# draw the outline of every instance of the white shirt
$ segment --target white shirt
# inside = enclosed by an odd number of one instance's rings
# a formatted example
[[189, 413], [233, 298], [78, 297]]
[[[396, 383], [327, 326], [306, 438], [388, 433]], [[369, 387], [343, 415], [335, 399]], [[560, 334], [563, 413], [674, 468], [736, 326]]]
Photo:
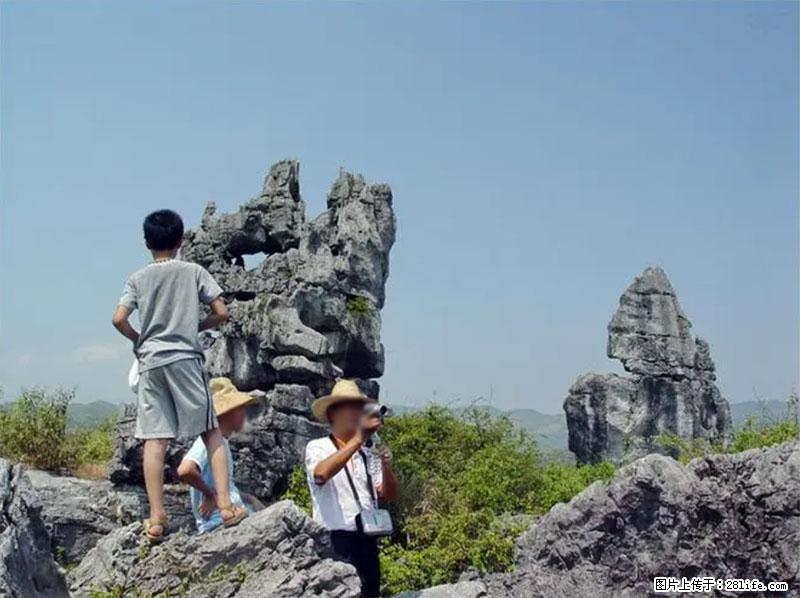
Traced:
[[[362, 510], [376, 508], [370, 493], [363, 459], [357, 451], [345, 466], [350, 472], [357, 491], [361, 508], [355, 499], [344, 468], [338, 472], [324, 484], [320, 485], [315, 482], [313, 473], [317, 464], [338, 451], [331, 438], [327, 436], [309, 442], [306, 447], [305, 460], [307, 479], [310, 490], [314, 520], [330, 530], [356, 531], [355, 517]], [[379, 457], [366, 447], [362, 447], [376, 490], [383, 480], [382, 467]]]

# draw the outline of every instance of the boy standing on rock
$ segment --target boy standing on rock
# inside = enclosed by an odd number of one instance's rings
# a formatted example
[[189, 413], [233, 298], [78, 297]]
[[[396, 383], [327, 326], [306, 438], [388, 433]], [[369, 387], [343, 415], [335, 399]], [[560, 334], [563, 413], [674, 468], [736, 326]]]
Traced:
[[[130, 276], [112, 318], [113, 326], [133, 343], [139, 367], [136, 437], [144, 440], [143, 471], [151, 514], [144, 522], [145, 534], [150, 541], [159, 542], [165, 538], [167, 518], [163, 503], [163, 473], [166, 450], [170, 440], [180, 436], [201, 436], [208, 452], [221, 518], [225, 526], [237, 525], [247, 514], [246, 509], [231, 502], [227, 457], [209, 393], [203, 363], [203, 353], [198, 341], [198, 332], [216, 327], [229, 318], [222, 296], [222, 290], [210, 274], [199, 265], [175, 259], [183, 238], [184, 228], [181, 216], [170, 210], [160, 210], [147, 215], [143, 224], [145, 241], [154, 261]], [[129, 322], [129, 316], [138, 308], [141, 330], [137, 332]], [[200, 322], [200, 303], [209, 306], [210, 313]]]

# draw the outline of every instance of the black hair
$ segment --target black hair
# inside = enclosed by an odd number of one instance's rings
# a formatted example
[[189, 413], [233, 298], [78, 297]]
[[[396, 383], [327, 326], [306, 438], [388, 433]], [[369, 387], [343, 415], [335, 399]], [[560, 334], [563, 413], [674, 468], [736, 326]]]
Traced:
[[184, 226], [181, 217], [175, 212], [171, 210], [165, 209], [150, 213], [144, 220], [143, 225], [144, 236], [147, 246], [150, 250], [159, 251], [169, 250], [177, 248], [181, 243], [184, 233]]

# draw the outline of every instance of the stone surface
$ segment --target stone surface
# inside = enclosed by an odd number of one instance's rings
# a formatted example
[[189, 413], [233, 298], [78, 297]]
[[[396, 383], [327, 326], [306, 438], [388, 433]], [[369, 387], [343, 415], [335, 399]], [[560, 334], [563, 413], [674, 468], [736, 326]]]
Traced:
[[[684, 467], [671, 458], [653, 453], [622, 468], [608, 484], [596, 482], [565, 504], [558, 504], [518, 539], [514, 571], [431, 589], [412, 595], [427, 598], [443, 596], [476, 597], [565, 598], [587, 595], [599, 598], [635, 598], [652, 595], [653, 577], [712, 577], [718, 579], [757, 579], [763, 582], [782, 581], [789, 584], [789, 593], [751, 592], [747, 597], [800, 596], [800, 443], [795, 442], [769, 448], [696, 459]], [[687, 596], [735, 596], [736, 592], [683, 594]]]
[[[107, 480], [94, 481], [54, 475], [40, 470], [28, 470], [27, 475], [41, 505], [41, 517], [49, 533], [51, 551], [62, 564], [70, 565], [80, 560], [103, 537], [119, 527], [138, 521], [147, 516], [147, 499], [142, 487], [115, 487]], [[190, 500], [185, 486], [166, 486], [164, 498], [171, 529], [194, 530], [194, 523], [189, 507]]]
[[[384, 303], [390, 250], [396, 237], [391, 188], [386, 185], [368, 185], [362, 176], [342, 171], [329, 192], [326, 211], [308, 223], [299, 185], [299, 163], [286, 159], [271, 167], [260, 194], [230, 214], [217, 214], [214, 204], [207, 206], [199, 228], [187, 232], [181, 257], [207, 267], [224, 289], [231, 317], [207, 350], [207, 368], [212, 376], [229, 376], [241, 390], [260, 392], [249, 430], [231, 440], [237, 465], [236, 478], [242, 488], [266, 500], [274, 498], [285, 487], [288, 471], [299, 462], [306, 441], [324, 433], [324, 428], [312, 421], [309, 406], [314, 397], [328, 392], [338, 376], [356, 377], [374, 397], [379, 392], [375, 378], [383, 374], [384, 352], [380, 339], [380, 310]], [[133, 437], [134, 410], [128, 409], [118, 425], [110, 479], [116, 483], [141, 483], [141, 446]], [[167, 478], [175, 480], [175, 468], [188, 443], [174, 443], [168, 454]], [[245, 256], [262, 256], [259, 265], [246, 264]]]
[[91, 597], [93, 591], [116, 591], [118, 595], [126, 595], [134, 589], [145, 595], [182, 595], [209, 598], [237, 598], [313, 596], [346, 598], [360, 596], [360, 582], [353, 566], [332, 558], [328, 533], [288, 501], [283, 501], [253, 515], [234, 528], [217, 530], [205, 535], [174, 534], [161, 545], [151, 547], [143, 541], [141, 525], [137, 523], [117, 530], [101, 540], [97, 545], [70, 574], [70, 587], [73, 598]]
[[621, 360], [628, 376], [590, 373], [580, 376], [572, 386], [564, 403], [569, 435], [569, 447], [579, 462], [596, 462], [608, 459], [620, 464], [651, 452], [666, 452], [657, 439], [661, 433], [671, 433], [686, 439], [699, 439], [724, 442], [731, 430], [730, 408], [715, 384], [715, 368], [707, 342], [690, 334], [691, 324], [683, 312], [672, 287], [662, 269], [646, 268], [621, 295], [619, 307], [608, 327], [608, 356]]
[[461, 581], [453, 584], [445, 584], [424, 589], [425, 590], [410, 592], [405, 592], [396, 596], [396, 598], [479, 598], [487, 596], [487, 589], [484, 583], [480, 581]]
[[12, 467], [7, 461], [0, 459], [0, 598], [59, 598], [68, 596], [67, 587], [63, 573], [50, 552], [50, 539], [45, 525], [40, 516], [41, 504], [31, 486], [27, 476], [19, 466]]

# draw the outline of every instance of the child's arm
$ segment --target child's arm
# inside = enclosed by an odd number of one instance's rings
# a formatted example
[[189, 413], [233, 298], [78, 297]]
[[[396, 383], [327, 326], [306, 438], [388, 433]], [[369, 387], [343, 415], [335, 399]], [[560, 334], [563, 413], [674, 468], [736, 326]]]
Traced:
[[208, 518], [216, 507], [216, 496], [214, 490], [206, 484], [202, 478], [199, 468], [195, 462], [189, 459], [183, 459], [178, 468], [178, 475], [181, 482], [189, 485], [201, 492], [202, 498], [198, 510], [202, 517]]
[[135, 345], [138, 341], [139, 337], [139, 333], [133, 328], [128, 319], [130, 315], [130, 310], [126, 307], [122, 305], [118, 305], [112, 317], [112, 323], [115, 328]]
[[199, 324], [199, 332], [217, 327], [229, 319], [229, 314], [226, 306], [222, 298], [218, 297], [209, 304], [210, 312]]

